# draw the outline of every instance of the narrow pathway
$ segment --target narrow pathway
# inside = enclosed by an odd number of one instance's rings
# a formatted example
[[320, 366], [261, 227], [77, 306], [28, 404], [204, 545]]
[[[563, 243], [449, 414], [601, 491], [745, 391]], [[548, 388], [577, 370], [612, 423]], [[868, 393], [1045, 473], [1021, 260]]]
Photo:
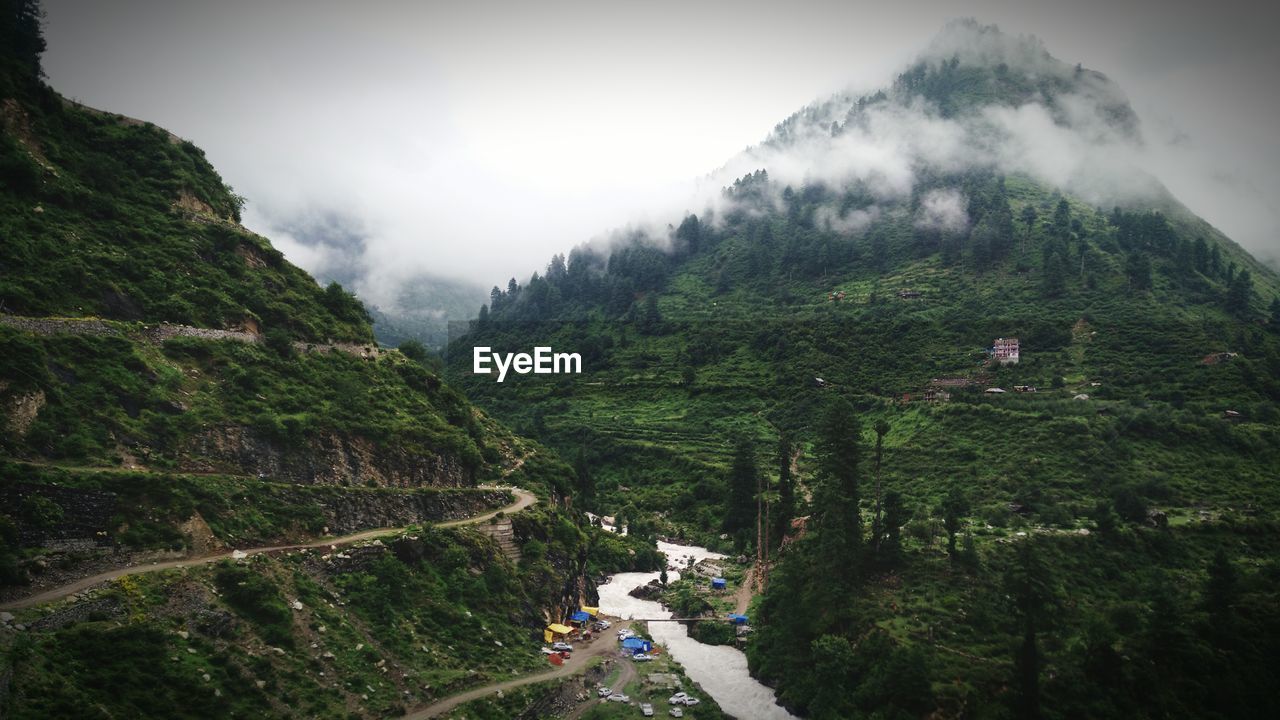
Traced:
[[754, 565], [747, 569], [739, 586], [734, 595], [735, 603], [735, 613], [740, 615], [745, 614], [754, 595], [757, 566]]
[[[338, 537], [317, 540], [302, 544], [272, 546], [228, 551], [197, 558], [187, 558], [116, 569], [91, 576], [24, 598], [0, 604], [0, 609], [7, 610], [21, 609], [48, 602], [82, 591], [97, 584], [118, 578], [168, 569], [207, 564], [234, 557], [246, 557], [258, 554], [346, 545], [405, 531], [407, 527], [394, 528], [378, 528]], [[437, 527], [450, 528], [488, 521], [501, 512], [510, 514], [524, 509], [537, 502], [537, 497], [528, 491], [514, 487], [509, 489], [516, 497], [516, 501], [508, 506], [467, 518], [433, 524]]]
[[[505, 691], [527, 685], [570, 676], [585, 670], [589, 659], [618, 653], [617, 643], [612, 641], [607, 632], [596, 636], [592, 643], [584, 650], [576, 650], [564, 665], [547, 671], [482, 686], [450, 696], [420, 708], [404, 716], [401, 720], [424, 720], [438, 717], [454, 709], [461, 704], [488, 696], [500, 691]], [[619, 629], [630, 626], [630, 621], [614, 622], [614, 627]]]
[[[638, 678], [638, 674], [635, 663], [630, 660], [621, 659], [619, 675], [610, 686], [614, 692], [625, 692], [626, 686]], [[592, 708], [601, 703], [601, 699], [594, 694], [594, 689], [589, 687], [586, 689], [590, 696], [587, 700], [583, 701], [569, 713], [562, 720], [577, 720], [587, 713]]]

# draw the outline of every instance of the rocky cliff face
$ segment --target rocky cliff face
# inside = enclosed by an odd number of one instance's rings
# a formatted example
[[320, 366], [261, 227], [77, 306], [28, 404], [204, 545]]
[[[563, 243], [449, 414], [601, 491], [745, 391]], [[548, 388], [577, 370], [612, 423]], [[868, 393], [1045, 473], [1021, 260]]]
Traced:
[[[487, 491], [391, 493], [357, 492], [344, 492], [324, 499], [320, 504], [329, 524], [328, 529], [330, 534], [346, 534], [379, 527], [400, 527], [423, 522], [442, 522], [470, 517], [501, 506], [511, 501], [511, 497], [505, 490]], [[296, 499], [299, 504], [316, 499], [303, 496]]]
[[289, 447], [261, 437], [248, 428], [232, 426], [212, 429], [190, 440], [183, 449], [181, 464], [184, 471], [207, 472], [211, 471], [262, 476], [275, 480], [306, 484], [349, 486], [405, 487], [434, 486], [462, 487], [474, 484], [474, 471], [466, 467], [456, 458], [445, 455], [420, 455], [382, 446], [365, 438], [326, 433], [297, 447]]

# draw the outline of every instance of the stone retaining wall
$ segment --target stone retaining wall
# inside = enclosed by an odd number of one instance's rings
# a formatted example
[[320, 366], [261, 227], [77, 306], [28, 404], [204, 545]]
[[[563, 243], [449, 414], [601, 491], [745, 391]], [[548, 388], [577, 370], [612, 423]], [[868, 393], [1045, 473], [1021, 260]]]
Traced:
[[402, 492], [353, 492], [320, 498], [314, 493], [297, 493], [296, 503], [321, 503], [331, 534], [347, 534], [378, 527], [401, 527], [416, 523], [449, 521], [467, 518], [501, 506], [508, 501], [506, 493], [499, 491], [465, 492], [428, 492], [417, 493]]
[[[0, 504], [13, 518], [18, 526], [19, 544], [25, 547], [43, 547], [55, 550], [80, 551], [111, 544], [110, 533], [110, 520], [115, 512], [117, 497], [112, 492], [19, 482], [0, 485]], [[61, 511], [61, 518], [56, 518], [47, 526], [40, 526], [31, 519], [24, 517], [24, 505], [33, 497], [39, 497], [56, 504]]]
[[474, 484], [474, 471], [464, 466], [459, 459], [446, 455], [421, 455], [382, 446], [365, 438], [335, 433], [324, 433], [306, 440], [295, 447], [272, 441], [244, 427], [226, 426], [208, 430], [185, 441], [180, 453], [182, 472], [217, 472], [264, 477], [299, 484], [394, 487], [467, 487]]
[[[73, 318], [29, 317], [0, 314], [0, 325], [42, 336], [70, 335], [127, 337], [137, 341], [153, 344], [161, 344], [168, 340], [181, 337], [207, 340], [249, 343], [260, 343], [263, 339], [261, 335], [249, 331], [197, 327], [163, 322], [155, 325], [143, 325], [138, 329], [123, 328], [110, 321], [94, 318]], [[390, 351], [379, 347], [374, 343], [323, 343], [296, 341], [291, 344], [299, 352], [339, 352], [367, 359], [375, 359]]]

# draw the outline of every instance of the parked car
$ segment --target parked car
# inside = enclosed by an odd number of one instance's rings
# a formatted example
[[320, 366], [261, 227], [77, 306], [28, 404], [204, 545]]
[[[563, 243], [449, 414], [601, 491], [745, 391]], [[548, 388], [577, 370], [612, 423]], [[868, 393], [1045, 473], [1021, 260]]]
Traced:
[[700, 700], [694, 697], [687, 697], [683, 704], [688, 707], [692, 707], [700, 703]]
[[609, 687], [605, 687], [601, 686], [597, 692], [599, 697], [606, 698], [613, 694], [611, 689]]
[[554, 651], [555, 650], [558, 651], [571, 652], [573, 649], [572, 645], [564, 642], [557, 642], [552, 645]]
[[668, 703], [674, 705], [682, 705], [689, 696], [684, 692], [678, 692], [669, 698]]
[[654, 716], [654, 710], [652, 705], [648, 703], [643, 703], [639, 706], [643, 716], [648, 717]]
[[630, 702], [630, 697], [622, 693], [615, 693], [607, 697], [608, 701], [624, 703]]
[[618, 636], [619, 640], [624, 640], [635, 636], [635, 634], [630, 628], [624, 628], [618, 631]]
[[682, 718], [684, 715], [684, 711], [679, 707], [673, 707], [669, 709], [669, 716], [677, 718]]
[[636, 653], [632, 658], [634, 661], [639, 662], [651, 661], [654, 659], [652, 655], [647, 653]]

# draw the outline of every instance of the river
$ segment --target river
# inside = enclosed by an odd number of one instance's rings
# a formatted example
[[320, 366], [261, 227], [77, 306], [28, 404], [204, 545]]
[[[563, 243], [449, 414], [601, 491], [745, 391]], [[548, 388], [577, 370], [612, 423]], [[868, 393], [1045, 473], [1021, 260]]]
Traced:
[[[746, 656], [734, 647], [705, 645], [689, 638], [685, 625], [674, 622], [656, 622], [649, 625], [650, 633], [657, 644], [663, 646], [684, 669], [689, 678], [701, 686], [720, 706], [726, 713], [742, 720], [796, 720], [794, 716], [777, 704], [773, 691], [749, 676]], [[672, 614], [657, 602], [633, 598], [628, 592], [657, 578], [659, 573], [618, 573], [599, 587], [600, 607], [605, 614], [626, 618], [671, 618]], [[676, 545], [660, 541], [657, 548], [668, 557], [668, 575], [670, 580], [678, 579], [680, 570], [685, 568], [690, 557], [696, 562], [707, 558], [719, 559], [725, 557], [701, 547]]]

